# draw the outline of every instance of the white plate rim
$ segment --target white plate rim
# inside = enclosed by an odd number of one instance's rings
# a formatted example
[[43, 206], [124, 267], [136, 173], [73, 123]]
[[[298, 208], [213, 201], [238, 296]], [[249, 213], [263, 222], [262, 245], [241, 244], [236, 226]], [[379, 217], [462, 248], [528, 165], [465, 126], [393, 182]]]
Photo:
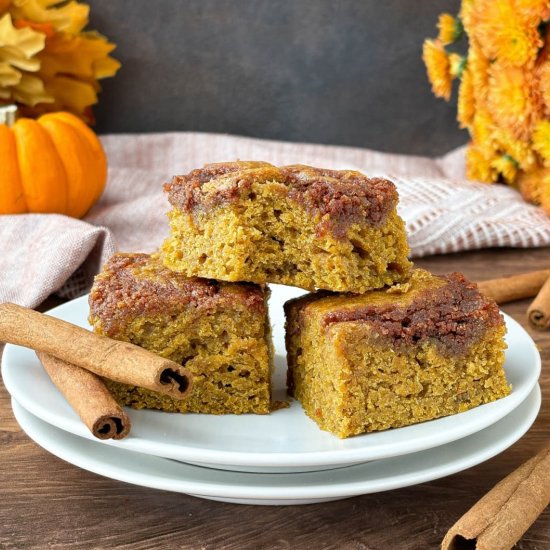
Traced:
[[[44, 435], [49, 430], [66, 440], [80, 439], [74, 435], [48, 424], [34, 415], [12, 398], [12, 408], [17, 421], [29, 437], [48, 452], [78, 467], [112, 479], [145, 487], [219, 499], [236, 499], [242, 503], [262, 501], [266, 504], [276, 504], [280, 501], [301, 501], [309, 499], [337, 499], [396, 489], [427, 482], [454, 474], [479, 464], [499, 454], [523, 437], [535, 421], [541, 406], [541, 392], [538, 384], [517, 409], [493, 425], [462, 440], [412, 455], [396, 457], [371, 463], [354, 465], [344, 469], [296, 474], [262, 474], [221, 471], [168, 460], [164, 458], [113, 448], [103, 448], [100, 452], [122, 457], [115, 461], [117, 467], [105, 469], [105, 463], [84, 451], [86, 447], [100, 449], [100, 444], [94, 441], [88, 441], [83, 450], [81, 442], [77, 446], [80, 454], [78, 459], [63, 447], [56, 446]], [[189, 479], [174, 478], [164, 474], [146, 475], [139, 481], [134, 478], [129, 467], [128, 458], [158, 464], [160, 471], [165, 463], [177, 464], [182, 471], [189, 470]], [[395, 470], [400, 471], [396, 475], [374, 480], [360, 480], [363, 469], [392, 461], [396, 463]], [[444, 456], [439, 466], [408, 473], [399, 467], [399, 462], [410, 462], [412, 457], [423, 463], [423, 458], [434, 453]], [[192, 473], [200, 471], [233, 481], [232, 485], [199, 482], [193, 479]], [[329, 476], [335, 476], [334, 472], [358, 474], [359, 479], [345, 483], [330, 485], [322, 483]], [[288, 479], [297, 480], [300, 476], [318, 478], [318, 483], [302, 485], [285, 485], [284, 481]], [[246, 485], [241, 481], [264, 479], [278, 482], [271, 486]], [[477, 450], [472, 453], [460, 456], [468, 441]], [[496, 441], [490, 442], [492, 436], [500, 431], [505, 434]], [[29, 417], [41, 428], [29, 429]], [[445, 462], [444, 455], [452, 457]]]
[[[507, 314], [503, 313], [507, 326], [519, 332], [535, 358], [529, 383], [523, 386], [521, 393], [513, 390], [511, 395], [498, 401], [496, 411], [494, 402], [454, 416], [454, 419], [461, 418], [463, 422], [455, 422], [452, 429], [441, 430], [434, 436], [435, 429], [429, 430], [431, 434], [407, 442], [396, 438], [394, 442], [378, 448], [366, 447], [297, 453], [287, 452], [272, 452], [262, 453], [251, 450], [243, 451], [232, 451], [186, 446], [179, 442], [160, 442], [132, 436], [120, 441], [105, 440], [101, 444], [112, 445], [125, 449], [183, 461], [230, 466], [278, 468], [333, 466], [381, 459], [420, 451], [460, 439], [487, 427], [498, 421], [522, 403], [537, 382], [540, 374], [541, 364], [540, 355], [535, 344], [524, 328]], [[7, 344], [2, 359], [2, 375], [7, 389], [16, 400], [34, 415], [59, 428], [86, 439], [96, 440], [93, 436], [74, 414], [74, 418], [59, 417], [52, 409], [29, 398], [17, 384], [14, 376], [10, 373], [11, 356], [18, 347]], [[80, 307], [87, 311], [87, 296], [83, 296], [50, 310], [48, 314], [56, 316], [63, 316], [63, 312], [69, 308]], [[472, 424], [464, 421], [475, 412], [483, 411], [472, 430]], [[424, 423], [433, 427], [452, 417], [445, 417]], [[393, 430], [394, 432], [407, 430], [410, 426]], [[501, 403], [508, 403], [508, 408], [501, 407]], [[154, 414], [164, 414], [157, 411], [148, 411]], [[369, 434], [357, 437], [369, 437]], [[133, 410], [129, 409], [130, 417]]]

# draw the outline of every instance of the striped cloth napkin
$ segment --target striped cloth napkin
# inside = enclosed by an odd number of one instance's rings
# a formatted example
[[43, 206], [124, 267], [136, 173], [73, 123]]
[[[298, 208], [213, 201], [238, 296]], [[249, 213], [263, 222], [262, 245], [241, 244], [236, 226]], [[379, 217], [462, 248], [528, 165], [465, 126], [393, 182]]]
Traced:
[[338, 169], [356, 169], [370, 176], [381, 175], [395, 181], [400, 195], [399, 212], [406, 222], [413, 257], [487, 247], [538, 247], [550, 245], [550, 218], [540, 209], [525, 203], [513, 189], [504, 186], [479, 184], [466, 181], [463, 173], [464, 152], [462, 148], [436, 159], [388, 154], [357, 148], [279, 142], [223, 135], [185, 132], [160, 134], [110, 135], [102, 138], [110, 163], [107, 189], [100, 201], [82, 221], [58, 215], [40, 215], [0, 216], [0, 244], [4, 253], [0, 256], [0, 302], [10, 301], [33, 307], [55, 292], [69, 298], [85, 293], [103, 262], [116, 250], [150, 252], [159, 246], [168, 231], [166, 212], [170, 208], [162, 190], [162, 184], [175, 174], [185, 173], [206, 163], [235, 160], [264, 160], [278, 165], [299, 163]]

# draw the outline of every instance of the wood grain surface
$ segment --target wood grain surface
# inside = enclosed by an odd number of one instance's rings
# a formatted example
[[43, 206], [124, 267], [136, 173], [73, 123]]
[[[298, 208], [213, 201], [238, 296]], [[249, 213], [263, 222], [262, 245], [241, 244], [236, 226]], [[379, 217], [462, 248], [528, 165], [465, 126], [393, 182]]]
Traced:
[[[550, 332], [537, 332], [527, 327], [526, 312], [528, 300], [507, 305], [502, 308], [526, 328], [542, 350], [543, 368], [541, 379], [543, 405], [537, 421], [522, 439], [502, 454], [476, 467], [449, 477], [413, 487], [328, 503], [302, 506], [261, 507], [218, 503], [184, 495], [143, 488], [103, 478], [70, 465], [51, 455], [36, 445], [19, 429], [11, 411], [9, 396], [2, 385], [0, 394], [0, 548], [5, 549], [81, 549], [98, 548], [151, 549], [362, 549], [366, 550], [438, 548], [445, 532], [470, 506], [503, 477], [539, 450], [550, 438]], [[438, 273], [461, 270], [474, 281], [550, 267], [550, 249], [535, 250], [494, 250], [427, 258], [416, 262]], [[546, 510], [516, 547], [525, 550], [550, 549], [550, 510]]]

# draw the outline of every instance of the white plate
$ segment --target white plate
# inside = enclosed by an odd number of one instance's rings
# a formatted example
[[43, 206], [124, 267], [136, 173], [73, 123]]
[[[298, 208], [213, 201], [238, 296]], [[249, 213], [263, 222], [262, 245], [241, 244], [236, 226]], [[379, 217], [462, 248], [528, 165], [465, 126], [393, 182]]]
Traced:
[[[299, 402], [293, 402], [290, 408], [277, 411], [269, 415], [232, 415], [220, 416], [191, 414], [183, 415], [144, 410], [129, 410], [133, 430], [128, 438], [114, 442], [110, 440], [102, 443], [124, 449], [226, 469], [246, 471], [309, 471], [333, 468], [425, 450], [457, 440], [490, 426], [517, 407], [529, 394], [538, 380], [540, 369], [540, 357], [534, 342], [518, 323], [506, 315], [508, 346], [505, 369], [513, 390], [510, 396], [500, 400], [457, 415], [402, 428], [373, 433], [342, 440], [320, 429], [304, 414]], [[93, 437], [50, 380], [33, 352], [24, 348], [8, 345], [3, 353], [2, 374], [7, 389], [17, 401], [36, 416], [57, 427], [88, 439]], [[283, 302], [304, 292], [297, 289], [273, 284], [270, 308], [277, 357], [275, 379], [276, 397], [284, 399], [285, 359]], [[87, 297], [82, 297], [54, 309], [50, 314], [87, 328]]]
[[310, 503], [333, 500], [409, 486], [440, 478], [466, 469], [491, 458], [517, 441], [529, 428], [537, 416], [541, 400], [538, 384], [524, 402], [506, 417], [484, 430], [455, 442], [422, 452], [333, 470], [304, 473], [283, 474], [230, 472], [196, 466], [149, 455], [127, 451], [85, 440], [43, 422], [12, 400], [14, 413], [22, 429], [37, 443], [51, 453], [75, 465], [106, 477], [142, 486], [183, 493], [210, 499], [236, 503], [273, 505]]

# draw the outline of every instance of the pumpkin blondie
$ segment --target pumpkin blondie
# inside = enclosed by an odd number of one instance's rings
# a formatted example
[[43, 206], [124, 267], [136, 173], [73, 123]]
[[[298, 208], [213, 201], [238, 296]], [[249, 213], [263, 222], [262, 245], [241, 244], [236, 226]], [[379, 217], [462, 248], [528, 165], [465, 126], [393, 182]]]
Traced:
[[144, 254], [118, 254], [111, 257], [100, 274], [96, 276], [89, 300], [90, 312], [89, 320], [96, 332], [115, 339], [133, 343], [186, 366], [193, 375], [193, 388], [189, 397], [179, 401], [146, 389], [105, 380], [114, 397], [122, 404], [137, 408], [149, 408], [175, 412], [194, 412], [219, 414], [270, 413], [271, 342], [267, 308], [268, 289], [262, 286], [250, 284], [226, 283], [197, 278], [189, 279], [164, 267], [157, 257]]
[[369, 178], [359, 172], [329, 170], [300, 165], [277, 167], [264, 162], [232, 162], [206, 165], [183, 176], [177, 176], [164, 186], [173, 209], [169, 214], [171, 234], [162, 247], [162, 259], [166, 266], [189, 276], [197, 276], [229, 281], [249, 281], [257, 283], [280, 283], [312, 290], [316, 288], [359, 293], [406, 280], [411, 265], [407, 258], [408, 250], [403, 222], [396, 212], [398, 197], [394, 184], [382, 178]]
[[417, 268], [408, 282], [383, 290], [376, 290], [357, 296], [315, 293], [289, 301], [285, 306], [287, 321], [288, 389], [302, 404], [305, 411], [321, 428], [341, 437], [407, 425], [461, 412], [505, 396], [511, 391], [503, 371], [505, 325], [496, 303], [480, 294], [476, 286], [457, 273], [440, 277]]

